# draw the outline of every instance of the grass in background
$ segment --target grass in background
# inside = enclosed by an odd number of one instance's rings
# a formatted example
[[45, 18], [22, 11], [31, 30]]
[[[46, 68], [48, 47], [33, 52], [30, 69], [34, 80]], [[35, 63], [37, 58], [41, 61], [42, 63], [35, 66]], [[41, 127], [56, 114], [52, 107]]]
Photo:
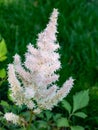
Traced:
[[[35, 44], [37, 34], [44, 29], [48, 20], [48, 18], [53, 8], [58, 8], [59, 12], [58, 29], [59, 34], [58, 35], [58, 43], [59, 41], [61, 47], [60, 51], [61, 55], [62, 69], [60, 72], [60, 76], [61, 75], [59, 84], [61, 85], [65, 80], [65, 79], [71, 75], [76, 79], [74, 88], [71, 92], [71, 94], [72, 94], [77, 91], [84, 89], [90, 89], [90, 103], [88, 108], [89, 116], [91, 117], [89, 121], [86, 121], [90, 124], [91, 121], [93, 121], [92, 126], [96, 126], [96, 125], [98, 121], [98, 104], [97, 106], [98, 100], [98, 2], [93, 0], [94, 1], [86, 0], [71, 0], [73, 1], [67, 0], [23, 0], [0, 0], [0, 33], [5, 40], [7, 44], [8, 50], [8, 58], [7, 63], [13, 62], [12, 61], [12, 57], [15, 53], [19, 53], [21, 55], [25, 54], [26, 46], [30, 41], [33, 44]], [[69, 95], [69, 101], [71, 96], [71, 95]], [[95, 117], [97, 114], [97, 120]]]

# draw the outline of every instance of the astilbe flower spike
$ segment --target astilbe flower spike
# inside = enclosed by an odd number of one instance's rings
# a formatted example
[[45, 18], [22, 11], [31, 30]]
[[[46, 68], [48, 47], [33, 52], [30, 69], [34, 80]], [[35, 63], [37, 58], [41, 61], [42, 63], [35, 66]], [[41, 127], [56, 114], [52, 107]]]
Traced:
[[[23, 63], [21, 63], [21, 59], [19, 55], [17, 53], [14, 57], [14, 61], [13, 64], [9, 64], [8, 67], [8, 80], [10, 85], [11, 95], [10, 95], [15, 103], [15, 104], [20, 106], [24, 104], [25, 105], [26, 105], [28, 109], [30, 109], [35, 113], [40, 113], [41, 111], [46, 109], [51, 110], [53, 107], [54, 106], [65, 97], [66, 97], [69, 92], [73, 86], [73, 81], [74, 81], [70, 76], [69, 80], [66, 81], [60, 89], [55, 83], [57, 80], [58, 82], [59, 75], [55, 73], [61, 66], [59, 59], [60, 57], [59, 53], [57, 53], [58, 48], [59, 50], [59, 45], [60, 44], [56, 43], [57, 23], [58, 11], [57, 9], [54, 9], [48, 24], [45, 30], [38, 35], [37, 44], [37, 48], [34, 48], [34, 46], [30, 44], [26, 47], [28, 48], [26, 55], [25, 53], [25, 62]], [[6, 120], [7, 119], [6, 117], [8, 116], [5, 116]]]

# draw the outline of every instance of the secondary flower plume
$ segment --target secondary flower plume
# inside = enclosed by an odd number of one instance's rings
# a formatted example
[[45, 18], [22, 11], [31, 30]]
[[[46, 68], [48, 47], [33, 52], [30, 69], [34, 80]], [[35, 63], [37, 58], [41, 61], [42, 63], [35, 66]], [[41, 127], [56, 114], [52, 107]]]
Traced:
[[24, 119], [15, 114], [14, 115], [11, 111], [10, 113], [6, 113], [4, 116], [5, 119], [9, 122], [11, 122], [16, 125], [23, 125], [25, 123]]
[[59, 60], [60, 56], [58, 52], [56, 51], [59, 49], [59, 45], [56, 41], [57, 26], [58, 10], [56, 9], [54, 9], [52, 14], [51, 15], [49, 22], [44, 30], [44, 31], [39, 34], [38, 33], [37, 46], [36, 48], [31, 44], [30, 43], [27, 47], [27, 51], [25, 55], [25, 60], [22, 64], [21, 61], [21, 59], [19, 55], [17, 53], [14, 57], [14, 59], [13, 63], [8, 65], [8, 82], [9, 80], [11, 94], [10, 95], [15, 103], [15, 104], [20, 106], [25, 105], [26, 105], [28, 109], [30, 109], [35, 113], [39, 113], [43, 110], [47, 109], [51, 110], [53, 107], [54, 106], [65, 97], [66, 97], [69, 92], [73, 86], [73, 80], [71, 77], [64, 83], [62, 87], [58, 87], [55, 82], [58, 81], [59, 75], [56, 73], [55, 72], [60, 69], [61, 65]]

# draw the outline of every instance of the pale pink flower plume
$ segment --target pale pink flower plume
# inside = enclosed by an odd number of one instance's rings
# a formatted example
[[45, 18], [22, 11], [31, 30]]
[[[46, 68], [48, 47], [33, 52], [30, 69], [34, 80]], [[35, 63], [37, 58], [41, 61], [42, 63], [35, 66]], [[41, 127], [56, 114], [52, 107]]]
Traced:
[[71, 77], [64, 83], [62, 87], [58, 87], [55, 83], [59, 78], [59, 74], [54, 73], [61, 68], [61, 64], [59, 60], [60, 56], [58, 52], [56, 51], [59, 49], [59, 45], [56, 41], [57, 26], [58, 10], [56, 9], [54, 9], [52, 14], [51, 15], [49, 22], [45, 30], [44, 31], [38, 34], [37, 44], [37, 48], [33, 48], [35, 47], [31, 44], [30, 43], [27, 47], [27, 51], [25, 55], [25, 59], [24, 63], [21, 63], [21, 59], [19, 55], [17, 53], [14, 57], [14, 62], [8, 66], [8, 79], [10, 86], [11, 93], [10, 95], [15, 103], [20, 106], [24, 104], [25, 105], [30, 109], [31, 109], [36, 113], [40, 113], [42, 110], [47, 109], [51, 110], [54, 106], [58, 104], [58, 102], [62, 100], [63, 98], [67, 96], [73, 86], [73, 81], [74, 81]]

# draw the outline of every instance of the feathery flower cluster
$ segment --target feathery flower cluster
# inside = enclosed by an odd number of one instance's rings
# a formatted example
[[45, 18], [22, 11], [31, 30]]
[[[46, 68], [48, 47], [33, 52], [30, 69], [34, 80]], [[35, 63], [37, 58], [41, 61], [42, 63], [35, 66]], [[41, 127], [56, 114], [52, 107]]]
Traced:
[[14, 114], [11, 112], [10, 113], [6, 113], [4, 116], [4, 117], [7, 121], [11, 122], [16, 125], [21, 125], [24, 120], [24, 119], [19, 117], [18, 115]]
[[11, 96], [13, 100], [16, 104], [20, 106], [24, 104], [30, 109], [31, 109], [36, 113], [40, 113], [42, 110], [47, 109], [51, 110], [53, 107], [55, 105], [65, 97], [66, 97], [70, 90], [73, 86], [73, 81], [74, 81], [70, 76], [69, 80], [66, 81], [60, 89], [56, 84], [54, 84], [57, 80], [58, 82], [59, 75], [55, 73], [59, 68], [60, 70], [61, 65], [59, 60], [60, 56], [57, 52], [57, 51], [59, 48], [59, 44], [56, 43], [57, 23], [58, 12], [57, 9], [54, 9], [48, 24], [45, 30], [38, 35], [37, 44], [37, 48], [34, 48], [34, 46], [30, 44], [26, 47], [28, 48], [26, 55], [25, 53], [25, 62], [23, 63], [21, 63], [21, 59], [19, 55], [16, 54], [14, 57], [14, 61], [13, 64], [9, 64], [8, 69], [8, 80], [10, 84]]

